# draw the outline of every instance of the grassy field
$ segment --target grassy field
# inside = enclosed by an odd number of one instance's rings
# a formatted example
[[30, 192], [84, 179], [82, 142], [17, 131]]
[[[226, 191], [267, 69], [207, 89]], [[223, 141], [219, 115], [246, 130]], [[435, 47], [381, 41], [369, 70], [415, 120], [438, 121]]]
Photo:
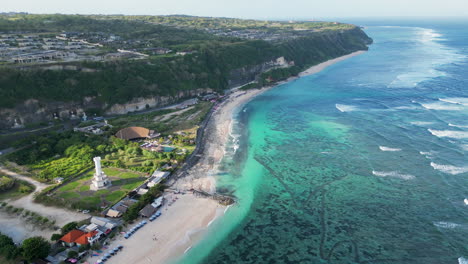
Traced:
[[80, 209], [85, 209], [95, 211], [99, 210], [100, 207], [106, 207], [115, 203], [131, 191], [143, 183], [146, 179], [145, 175], [141, 173], [114, 168], [104, 168], [103, 170], [112, 182], [112, 186], [107, 189], [96, 191], [91, 191], [90, 186], [94, 172], [94, 170], [91, 170], [80, 178], [72, 182], [66, 184], [57, 189], [52, 195], [65, 204], [70, 204], [73, 208]]

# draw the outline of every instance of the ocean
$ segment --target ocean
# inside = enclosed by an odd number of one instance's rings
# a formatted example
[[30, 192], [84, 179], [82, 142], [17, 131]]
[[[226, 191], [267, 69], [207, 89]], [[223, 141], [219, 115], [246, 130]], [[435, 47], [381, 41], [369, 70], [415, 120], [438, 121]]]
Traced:
[[468, 194], [468, 21], [370, 21], [350, 21], [365, 26], [365, 32], [375, 40], [367, 53], [336, 64], [317, 74], [301, 78], [269, 90], [238, 110], [229, 146], [217, 180], [218, 191], [237, 195], [239, 202], [227, 210], [224, 216], [213, 223], [204, 239], [186, 253], [179, 263], [328, 263], [423, 264], [468, 263], [468, 206], [463, 203]]

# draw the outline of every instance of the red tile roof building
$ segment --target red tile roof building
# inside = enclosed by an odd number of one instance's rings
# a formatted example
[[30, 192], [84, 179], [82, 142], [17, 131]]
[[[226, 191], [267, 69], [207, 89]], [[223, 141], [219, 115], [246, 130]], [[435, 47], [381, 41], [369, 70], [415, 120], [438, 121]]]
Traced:
[[93, 244], [94, 242], [97, 238], [97, 235], [101, 232], [95, 231], [97, 230], [86, 233], [82, 231], [78, 230], [72, 230], [61, 238], [60, 241], [62, 241], [68, 245], [73, 246], [74, 244], [81, 245]]

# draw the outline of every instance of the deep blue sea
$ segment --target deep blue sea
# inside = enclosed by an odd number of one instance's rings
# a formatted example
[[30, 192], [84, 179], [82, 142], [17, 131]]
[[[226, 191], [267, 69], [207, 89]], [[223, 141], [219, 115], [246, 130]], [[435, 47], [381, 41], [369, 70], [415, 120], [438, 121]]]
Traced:
[[365, 32], [375, 40], [367, 53], [336, 64], [315, 75], [301, 78], [279, 86], [259, 96], [238, 111], [231, 144], [227, 151], [222, 172], [217, 177], [219, 191], [234, 192], [239, 199], [239, 203], [230, 208], [223, 217], [213, 223], [206, 238], [184, 256], [180, 263], [328, 263], [423, 264], [468, 263], [468, 205], [463, 204], [468, 194], [468, 21], [350, 21], [365, 27]]

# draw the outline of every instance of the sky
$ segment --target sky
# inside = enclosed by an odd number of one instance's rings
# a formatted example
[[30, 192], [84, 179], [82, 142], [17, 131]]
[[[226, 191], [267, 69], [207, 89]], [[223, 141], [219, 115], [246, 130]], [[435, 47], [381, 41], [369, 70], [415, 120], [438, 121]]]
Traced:
[[447, 17], [453, 16], [460, 17], [468, 17], [468, 0], [0, 0], [0, 12], [6, 12], [53, 13], [76, 14], [114, 14], [137, 15], [158, 15], [183, 14], [201, 16], [230, 17], [262, 19], [312, 19], [350, 17], [432, 17], [436, 16]]

